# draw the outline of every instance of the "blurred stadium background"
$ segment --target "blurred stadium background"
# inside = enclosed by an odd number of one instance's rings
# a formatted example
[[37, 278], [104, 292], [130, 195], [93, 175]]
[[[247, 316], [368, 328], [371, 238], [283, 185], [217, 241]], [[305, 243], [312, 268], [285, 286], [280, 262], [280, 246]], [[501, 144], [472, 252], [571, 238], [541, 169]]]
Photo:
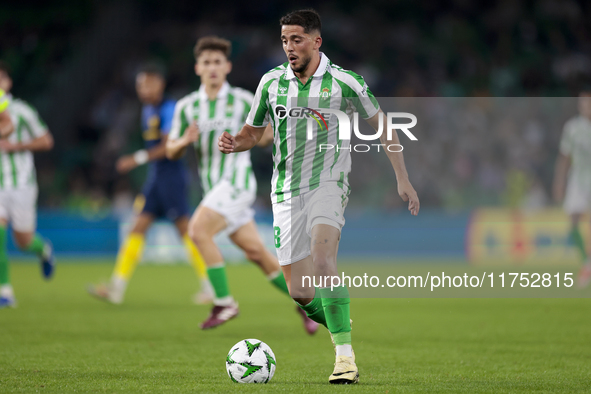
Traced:
[[[232, 40], [234, 69], [229, 78], [231, 83], [254, 91], [262, 73], [285, 60], [278, 38], [278, 18], [290, 9], [286, 3], [254, 2], [195, 3], [183, 1], [69, 1], [42, 2], [33, 7], [13, 1], [0, 4], [0, 58], [11, 66], [14, 82], [13, 94], [34, 104], [57, 140], [53, 152], [36, 155], [39, 185], [39, 231], [54, 241], [58, 255], [89, 253], [113, 256], [117, 249], [120, 225], [129, 214], [133, 200], [144, 179], [145, 169], [136, 169], [128, 176], [118, 176], [113, 165], [118, 156], [141, 147], [139, 120], [140, 105], [134, 92], [134, 77], [139, 65], [156, 60], [167, 66], [169, 95], [176, 99], [197, 88], [199, 81], [192, 71], [192, 48], [199, 36], [217, 34]], [[569, 0], [471, 2], [457, 1], [390, 1], [298, 3], [297, 7], [315, 6], [323, 18], [323, 49], [332, 61], [364, 76], [376, 97], [437, 97], [544, 96], [556, 100], [574, 96], [591, 78], [591, 3]], [[342, 253], [354, 252], [374, 238], [375, 229], [393, 223], [396, 241], [373, 251], [392, 256], [465, 256], [466, 233], [476, 208], [545, 208], [551, 206], [550, 188], [562, 123], [576, 112], [576, 102], [571, 99], [572, 107], [567, 106], [549, 122], [541, 122], [535, 115], [518, 123], [488, 116], [485, 110], [459, 114], [468, 120], [444, 127], [419, 122], [416, 131], [420, 142], [406, 151], [407, 168], [422, 201], [422, 217], [411, 223], [398, 196], [392, 171], [383, 166], [386, 156], [375, 154], [355, 158], [351, 181], [353, 192], [348, 214], [350, 243], [345, 241]], [[270, 150], [259, 150], [252, 156], [260, 190], [256, 213], [261, 221], [270, 222]], [[196, 167], [189, 157], [194, 180], [190, 199], [195, 207], [200, 199]], [[476, 137], [468, 119], [481, 115], [482, 138]], [[559, 231], [556, 240], [564, 248], [569, 239]], [[165, 226], [156, 242], [169, 243]]]
[[[516, 0], [482, 1], [383, 0], [311, 2], [106, 0], [0, 1], [0, 59], [11, 65], [15, 95], [36, 106], [57, 141], [52, 151], [35, 155], [39, 186], [39, 232], [53, 241], [59, 261], [53, 281], [43, 285], [33, 259], [11, 249], [11, 270], [19, 308], [0, 312], [0, 392], [231, 392], [237, 389], [225, 375], [223, 361], [230, 346], [243, 338], [262, 338], [277, 355], [278, 371], [270, 385], [241, 388], [250, 391], [335, 392], [325, 381], [335, 361], [327, 333], [307, 337], [288, 297], [278, 297], [255, 268], [241, 264], [227, 270], [232, 291], [240, 303], [241, 317], [207, 333], [197, 328], [209, 309], [191, 304], [197, 282], [187, 266], [150, 264], [137, 270], [125, 304], [115, 307], [97, 302], [84, 293], [84, 285], [108, 276], [146, 172], [142, 167], [123, 177], [115, 173], [116, 158], [141, 148], [140, 107], [134, 88], [135, 71], [146, 62], [160, 61], [168, 69], [168, 95], [177, 99], [200, 86], [193, 70], [192, 48], [199, 37], [214, 33], [233, 41], [231, 83], [254, 91], [262, 74], [285, 60], [279, 40], [279, 17], [292, 9], [314, 6], [323, 18], [323, 49], [333, 62], [364, 76], [376, 97], [396, 97], [402, 111], [417, 112], [416, 143], [402, 137], [409, 174], [422, 202], [420, 216], [411, 217], [397, 194], [394, 175], [384, 153], [354, 153], [350, 182], [353, 187], [338, 257], [360, 269], [389, 275], [400, 270], [486, 270], [533, 270], [529, 264], [547, 264], [537, 272], [566, 268], [576, 273], [580, 261], [569, 242], [567, 216], [550, 200], [553, 170], [563, 123], [576, 113], [576, 95], [591, 79], [591, 2], [570, 0]], [[389, 297], [352, 300], [351, 316], [355, 319], [354, 342], [362, 378], [358, 392], [591, 392], [588, 293], [578, 293], [572, 298], [519, 299], [449, 298], [438, 293], [429, 299]], [[271, 150], [259, 148], [252, 156], [258, 183], [257, 218], [272, 247], [270, 200]], [[170, 225], [162, 223], [151, 229], [144, 260], [172, 263], [185, 259]], [[188, 156], [192, 177], [191, 203], [196, 207], [201, 196], [194, 157]], [[225, 258], [240, 260], [241, 256], [224, 244]]]

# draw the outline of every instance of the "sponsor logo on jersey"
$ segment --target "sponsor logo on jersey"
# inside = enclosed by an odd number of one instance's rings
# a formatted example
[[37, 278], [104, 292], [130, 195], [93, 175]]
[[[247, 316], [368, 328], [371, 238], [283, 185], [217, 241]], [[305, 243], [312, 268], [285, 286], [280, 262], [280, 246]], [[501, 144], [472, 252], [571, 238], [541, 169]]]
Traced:
[[367, 84], [364, 84], [364, 85], [360, 93], [362, 97], [363, 96], [367, 97]]
[[325, 117], [330, 114], [323, 114], [318, 110], [306, 107], [296, 107], [288, 109], [283, 105], [277, 105], [274, 110], [275, 114], [279, 119], [283, 119], [287, 117], [299, 119], [311, 119], [315, 120], [319, 127], [328, 130], [328, 126]]
[[198, 124], [201, 131], [206, 131], [220, 129], [231, 129], [233, 125], [233, 119], [229, 118], [225, 118], [221, 119], [201, 120], [198, 123]]

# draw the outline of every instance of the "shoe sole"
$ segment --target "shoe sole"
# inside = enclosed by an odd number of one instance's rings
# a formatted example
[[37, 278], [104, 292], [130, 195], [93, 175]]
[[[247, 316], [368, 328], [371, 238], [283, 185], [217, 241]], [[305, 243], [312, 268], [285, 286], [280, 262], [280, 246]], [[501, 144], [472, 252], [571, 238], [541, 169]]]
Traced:
[[343, 377], [343, 378], [329, 379], [329, 383], [332, 384], [355, 384], [359, 382], [359, 373], [356, 373], [356, 374], [353, 379]]

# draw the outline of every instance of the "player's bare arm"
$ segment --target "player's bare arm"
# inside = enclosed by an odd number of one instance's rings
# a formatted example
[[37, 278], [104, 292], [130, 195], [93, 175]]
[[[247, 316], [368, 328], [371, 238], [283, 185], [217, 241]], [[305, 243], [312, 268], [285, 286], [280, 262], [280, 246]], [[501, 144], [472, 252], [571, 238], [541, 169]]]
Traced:
[[264, 147], [268, 146], [273, 143], [274, 137], [274, 133], [273, 128], [271, 124], [268, 124], [265, 130], [263, 135], [257, 144], [257, 146], [262, 147]]
[[0, 113], [0, 138], [5, 138], [9, 136], [14, 130], [14, 126], [9, 115], [8, 111], [5, 111]]
[[[418, 215], [420, 204], [418, 196], [409, 180], [407, 171], [405, 166], [403, 152], [391, 152], [387, 149], [383, 149], [387, 155], [395, 172], [398, 185], [398, 192], [403, 201], [408, 201], [409, 205], [408, 208], [412, 215]], [[383, 144], [387, 145], [400, 144], [400, 143], [397, 133], [392, 133], [392, 140], [387, 140], [387, 133], [382, 133], [380, 139]], [[366, 120], [377, 132], [379, 126], [379, 122], [380, 116], [384, 116], [383, 112], [380, 110], [376, 115]]]
[[227, 154], [236, 152], [240, 152], [252, 149], [256, 145], [259, 143], [265, 132], [266, 127], [255, 127], [245, 124], [237, 135], [233, 137], [229, 132], [225, 132], [219, 137], [218, 144], [219, 150], [223, 153]]
[[187, 147], [192, 144], [198, 141], [200, 133], [199, 127], [196, 123], [192, 123], [191, 125], [186, 128], [183, 134], [180, 138], [172, 140], [168, 140], [166, 143], [166, 157], [170, 160], [178, 160], [184, 156]]
[[28, 142], [18, 143], [13, 143], [5, 139], [0, 141], [0, 150], [7, 152], [31, 151], [35, 152], [44, 151], [48, 151], [52, 149], [54, 145], [54, 140], [51, 134], [48, 132], [43, 135]]
[[554, 201], [558, 203], [562, 202], [564, 198], [565, 194], [566, 184], [568, 172], [570, 168], [571, 164], [571, 157], [566, 155], [560, 152], [556, 162], [555, 169], [552, 192]]
[[139, 166], [151, 161], [162, 159], [166, 157], [166, 143], [168, 138], [165, 134], [162, 138], [161, 143], [151, 149], [138, 151], [133, 154], [120, 157], [116, 164], [117, 171], [122, 174], [125, 174]]

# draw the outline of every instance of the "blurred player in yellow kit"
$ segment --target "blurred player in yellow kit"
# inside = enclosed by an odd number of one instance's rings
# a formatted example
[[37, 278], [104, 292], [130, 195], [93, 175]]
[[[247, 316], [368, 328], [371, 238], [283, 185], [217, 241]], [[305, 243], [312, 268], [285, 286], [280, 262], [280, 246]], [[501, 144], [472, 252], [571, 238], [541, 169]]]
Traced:
[[186, 247], [189, 259], [201, 281], [201, 291], [195, 296], [195, 301], [200, 304], [212, 302], [213, 294], [201, 255], [187, 234], [190, 210], [188, 203], [188, 173], [183, 162], [168, 160], [165, 156], [165, 148], [172, 121], [175, 104], [174, 100], [167, 99], [164, 94], [166, 85], [164, 73], [158, 66], [147, 66], [136, 75], [136, 90], [142, 104], [141, 123], [145, 148], [132, 155], [122, 156], [117, 163], [117, 170], [124, 174], [141, 165], [148, 164], [148, 176], [142, 191], [142, 207], [127, 238], [120, 249], [110, 283], [89, 287], [88, 291], [92, 295], [115, 304], [122, 303], [128, 282], [141, 258], [144, 244], [145, 235], [153, 222], [159, 218], [166, 218], [174, 223]]

